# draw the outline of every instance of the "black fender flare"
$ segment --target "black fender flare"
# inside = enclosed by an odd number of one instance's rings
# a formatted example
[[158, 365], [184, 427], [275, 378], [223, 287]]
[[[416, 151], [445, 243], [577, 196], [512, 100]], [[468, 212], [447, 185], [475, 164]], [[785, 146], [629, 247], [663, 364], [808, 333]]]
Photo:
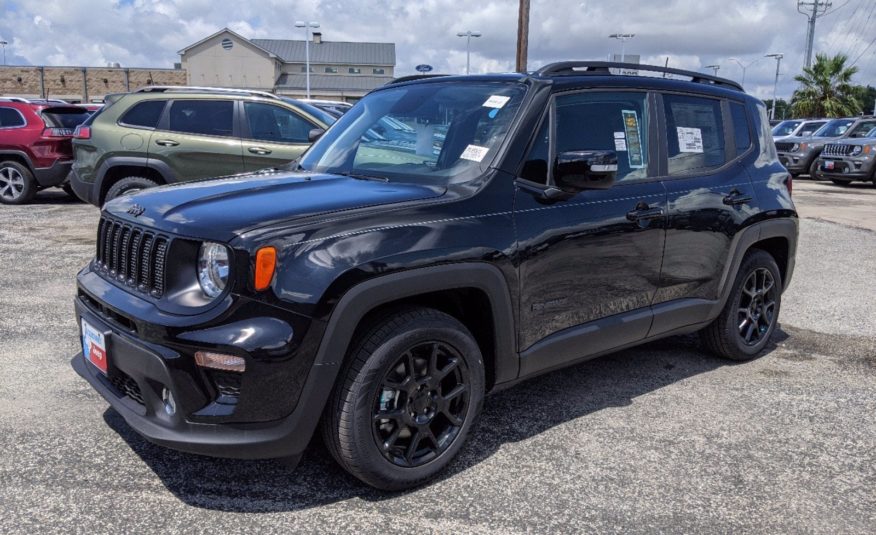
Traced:
[[31, 159], [28, 154], [22, 151], [14, 150], [4, 150], [0, 152], [0, 160], [3, 160], [3, 157], [9, 155], [17, 157], [22, 159], [25, 163], [29, 170], [33, 173], [35, 172], [35, 168], [33, 164]]
[[114, 167], [125, 166], [131, 166], [148, 168], [160, 174], [165, 183], [174, 182], [174, 173], [170, 166], [164, 162], [146, 157], [128, 156], [115, 156], [106, 159], [99, 165], [96, 174], [95, 187], [94, 185], [96, 195], [100, 196], [104, 190], [104, 181], [108, 172]]

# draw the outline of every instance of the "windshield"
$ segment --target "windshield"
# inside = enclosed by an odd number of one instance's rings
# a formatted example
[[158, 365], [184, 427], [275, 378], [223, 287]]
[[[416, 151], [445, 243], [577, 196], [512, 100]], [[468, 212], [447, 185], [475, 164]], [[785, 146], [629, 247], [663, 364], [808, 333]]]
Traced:
[[788, 136], [792, 135], [794, 131], [801, 123], [801, 121], [784, 121], [773, 127], [772, 132], [774, 136]]
[[831, 120], [821, 128], [813, 134], [813, 137], [837, 137], [843, 135], [848, 128], [853, 122], [853, 120], [847, 119], [839, 119], [837, 120]]
[[876, 138], [876, 128], [874, 128], [868, 132], [865, 137], [870, 138]]
[[309, 171], [387, 179], [426, 180], [433, 178], [444, 181], [450, 178], [472, 178], [481, 173], [481, 164], [489, 163], [507, 134], [511, 122], [520, 106], [525, 90], [524, 86], [515, 82], [456, 82], [422, 83], [381, 90], [367, 96], [339, 119], [336, 124], [302, 157], [300, 168]]
[[847, 135], [851, 138], [862, 138], [867, 137], [867, 133], [876, 126], [876, 120], [871, 120], [867, 121], [863, 121], [859, 123], [854, 127], [850, 129]]

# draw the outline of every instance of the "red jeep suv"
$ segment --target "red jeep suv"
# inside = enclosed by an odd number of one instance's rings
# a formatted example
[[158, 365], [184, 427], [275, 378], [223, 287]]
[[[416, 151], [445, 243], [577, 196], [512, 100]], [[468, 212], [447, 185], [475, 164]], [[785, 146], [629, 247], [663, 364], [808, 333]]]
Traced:
[[71, 139], [75, 128], [89, 117], [89, 112], [84, 108], [54, 101], [0, 98], [0, 204], [23, 204], [29, 202], [39, 190], [54, 186], [64, 187], [73, 159]]

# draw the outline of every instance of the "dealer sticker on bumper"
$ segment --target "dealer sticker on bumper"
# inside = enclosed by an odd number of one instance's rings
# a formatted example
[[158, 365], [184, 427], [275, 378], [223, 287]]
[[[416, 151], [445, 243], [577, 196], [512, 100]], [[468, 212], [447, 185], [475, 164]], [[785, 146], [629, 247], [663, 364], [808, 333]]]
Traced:
[[104, 334], [91, 325], [84, 319], [82, 319], [82, 335], [83, 353], [87, 360], [97, 367], [102, 373], [106, 374], [108, 369], [106, 347]]

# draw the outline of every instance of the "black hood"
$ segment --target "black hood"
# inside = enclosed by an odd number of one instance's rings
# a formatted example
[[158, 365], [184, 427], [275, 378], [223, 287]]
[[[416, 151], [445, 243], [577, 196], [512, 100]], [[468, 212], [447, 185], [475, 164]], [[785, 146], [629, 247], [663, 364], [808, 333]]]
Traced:
[[296, 219], [346, 210], [438, 197], [444, 193], [445, 188], [435, 186], [384, 182], [325, 174], [285, 173], [242, 175], [203, 181], [191, 182], [151, 189], [111, 201], [103, 208], [110, 214], [133, 223], [180, 235], [226, 242], [250, 229]]

